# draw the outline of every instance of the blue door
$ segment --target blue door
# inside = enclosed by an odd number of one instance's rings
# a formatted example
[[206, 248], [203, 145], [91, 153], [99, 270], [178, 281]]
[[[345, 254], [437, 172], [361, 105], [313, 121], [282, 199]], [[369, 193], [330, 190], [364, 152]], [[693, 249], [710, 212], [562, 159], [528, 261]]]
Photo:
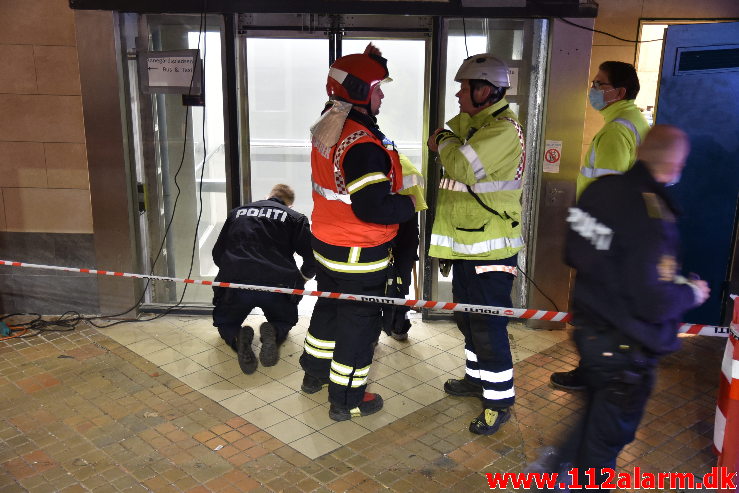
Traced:
[[739, 23], [724, 23], [681, 25], [670, 26], [666, 32], [655, 123], [677, 125], [690, 135], [691, 152], [680, 183], [672, 189], [683, 211], [680, 222], [683, 250], [683, 267], [686, 272], [695, 272], [710, 283], [712, 294], [705, 304], [689, 312], [685, 318], [686, 323], [721, 324], [722, 307], [727, 305], [734, 231], [739, 190]]

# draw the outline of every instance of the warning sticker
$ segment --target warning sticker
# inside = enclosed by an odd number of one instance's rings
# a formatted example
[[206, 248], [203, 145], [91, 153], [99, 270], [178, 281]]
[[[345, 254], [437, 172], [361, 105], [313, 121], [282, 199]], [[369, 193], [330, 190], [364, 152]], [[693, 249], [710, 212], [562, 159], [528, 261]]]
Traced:
[[562, 147], [562, 141], [546, 140], [545, 145], [543, 171], [547, 173], [559, 173]]

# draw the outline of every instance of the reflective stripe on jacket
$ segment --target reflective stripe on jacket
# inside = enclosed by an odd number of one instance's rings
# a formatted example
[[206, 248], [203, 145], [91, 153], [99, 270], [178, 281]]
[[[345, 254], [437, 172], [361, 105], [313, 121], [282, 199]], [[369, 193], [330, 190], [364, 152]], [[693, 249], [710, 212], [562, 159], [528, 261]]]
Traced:
[[[402, 183], [402, 172], [397, 151], [385, 148], [382, 143], [371, 131], [352, 119], [347, 119], [338, 143], [331, 150], [328, 157], [323, 156], [314, 146], [311, 155], [313, 198], [312, 231], [315, 237], [332, 245], [348, 247], [370, 247], [384, 244], [396, 236], [398, 224], [385, 225], [365, 222], [356, 216], [351, 207], [351, 195], [368, 185], [382, 181], [390, 181], [392, 193], [398, 192]], [[387, 152], [391, 163], [390, 172], [386, 175], [382, 173], [370, 173], [350, 183], [345, 183], [343, 167], [344, 156], [351, 147], [360, 143], [373, 143]]]
[[635, 162], [637, 149], [649, 129], [648, 123], [635, 104], [634, 100], [620, 100], [600, 111], [605, 120], [605, 124], [594, 137], [589, 148], [577, 179], [577, 196], [579, 197], [587, 186], [595, 179], [602, 176], [613, 174], [621, 174], [628, 170]]
[[[524, 243], [521, 234], [521, 196], [523, 175], [525, 167], [525, 149], [522, 129], [515, 114], [507, 108], [508, 102], [504, 99], [473, 116], [462, 112], [447, 123], [452, 132], [439, 137], [439, 154], [444, 171], [440, 186], [429, 252], [430, 256], [449, 259], [489, 259], [494, 260], [511, 257], [521, 249]], [[499, 214], [494, 214], [480, 205], [469, 191], [467, 185], [488, 208], [495, 210]]]

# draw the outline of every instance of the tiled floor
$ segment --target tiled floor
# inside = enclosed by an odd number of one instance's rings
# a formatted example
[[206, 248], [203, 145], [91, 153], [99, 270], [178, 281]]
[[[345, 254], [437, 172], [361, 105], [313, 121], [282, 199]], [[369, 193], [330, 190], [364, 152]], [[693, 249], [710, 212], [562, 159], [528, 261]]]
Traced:
[[[298, 363], [309, 318], [303, 316], [280, 349], [280, 362], [272, 368], [259, 367], [255, 374], [246, 375], [242, 373], [231, 349], [223, 343], [207, 317], [169, 317], [152, 322], [120, 325], [102, 332], [206, 396], [312, 459], [334, 450], [444, 397], [443, 382], [450, 378], [458, 378], [464, 374], [463, 343], [454, 324], [446, 321], [422, 322], [418, 314], [413, 314], [413, 328], [408, 341], [399, 342], [383, 334], [376, 349], [374, 362], [371, 369], [369, 390], [381, 394], [386, 403], [383, 412], [358, 420], [337, 423], [328, 418], [327, 389], [312, 395], [301, 393], [300, 387], [304, 373]], [[561, 330], [532, 332], [518, 323], [511, 323], [510, 330], [515, 363], [566, 339], [566, 332]], [[261, 315], [248, 317], [246, 324], [256, 328], [265, 320]], [[259, 342], [256, 336], [254, 350], [258, 354]]]
[[[511, 421], [492, 437], [477, 437], [466, 431], [469, 420], [479, 412], [478, 400], [445, 396], [440, 390], [444, 379], [462, 374], [461, 340], [451, 322], [415, 323], [408, 344], [382, 337], [373, 367], [371, 388], [382, 393], [387, 403], [381, 414], [338, 424], [328, 420], [325, 391], [308, 397], [298, 391], [302, 375], [296, 362], [308, 318], [302, 318], [284, 347], [280, 364], [248, 376], [241, 374], [230, 349], [222, 345], [208, 318], [169, 316], [153, 323], [127, 324], [104, 330], [86, 328], [0, 343], [0, 492], [153, 491], [223, 492], [246, 491], [424, 491], [480, 491], [488, 488], [483, 472], [519, 472], [537, 449], [562, 437], [581, 405], [580, 397], [548, 387], [549, 373], [572, 366], [577, 359], [563, 331], [533, 331], [517, 324], [511, 327], [518, 401]], [[664, 359], [658, 383], [636, 440], [620, 455], [619, 468], [638, 466], [647, 471], [707, 472], [716, 459], [711, 452], [712, 427], [723, 339], [689, 337], [680, 353]], [[248, 323], [258, 326], [262, 319], [254, 316]]]

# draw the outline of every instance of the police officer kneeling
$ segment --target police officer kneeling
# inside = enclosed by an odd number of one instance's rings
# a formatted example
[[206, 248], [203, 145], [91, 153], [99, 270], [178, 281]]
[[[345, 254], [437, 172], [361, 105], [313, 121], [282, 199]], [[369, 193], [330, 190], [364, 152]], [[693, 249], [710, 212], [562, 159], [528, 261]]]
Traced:
[[648, 134], [638, 153], [638, 162], [624, 174], [600, 178], [585, 190], [576, 207], [570, 210], [566, 252], [567, 262], [577, 270], [573, 298], [574, 339], [580, 354], [582, 372], [589, 395], [584, 416], [550, 463], [555, 468], [568, 464], [582, 471], [592, 467], [600, 474], [601, 468], [615, 468], [617, 456], [625, 445], [633, 440], [655, 380], [655, 367], [659, 358], [679, 349], [677, 332], [683, 313], [707, 300], [710, 291], [705, 281], [686, 279], [678, 274], [679, 237], [676, 221], [677, 210], [665, 187], [679, 180], [689, 149], [688, 137], [679, 128], [657, 124]]
[[[212, 251], [214, 262], [220, 268], [215, 281], [303, 289], [305, 281], [315, 276], [315, 263], [312, 251], [310, 227], [306, 216], [291, 209], [296, 194], [288, 185], [278, 184], [272, 190], [268, 199], [254, 202], [231, 210]], [[259, 359], [263, 366], [274, 366], [278, 360], [278, 347], [287, 337], [289, 330], [297, 323], [299, 298], [285, 294], [228, 288], [214, 287], [213, 325], [217, 328], [222, 339], [238, 353], [239, 365], [244, 373], [251, 374], [256, 370], [258, 362], [251, 346], [254, 335], [253, 328], [241, 324], [256, 306], [262, 309], [267, 321], [260, 326], [261, 349]], [[297, 252], [303, 259], [302, 268], [298, 269], [294, 256]]]

